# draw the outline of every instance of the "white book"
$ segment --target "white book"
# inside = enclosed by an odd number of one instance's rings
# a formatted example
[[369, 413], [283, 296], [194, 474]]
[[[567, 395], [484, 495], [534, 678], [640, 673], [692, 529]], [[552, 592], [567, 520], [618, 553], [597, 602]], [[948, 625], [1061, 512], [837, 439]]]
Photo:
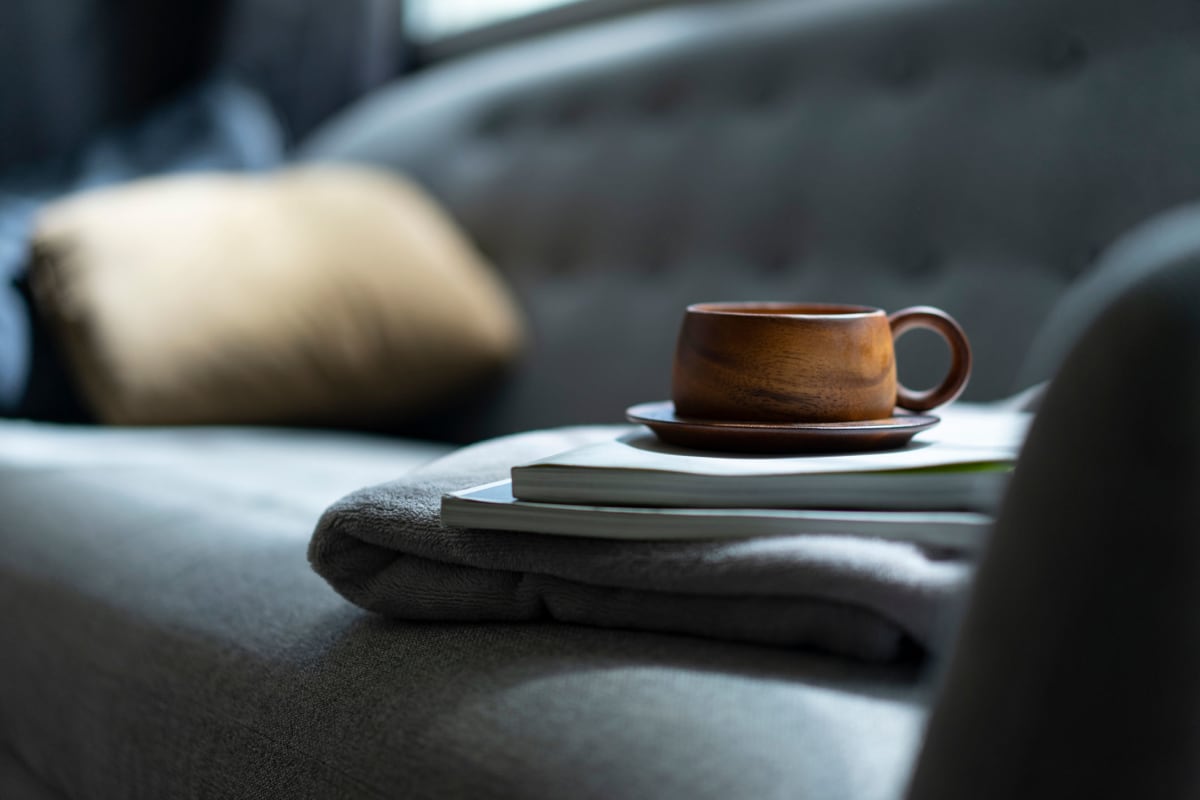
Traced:
[[1033, 415], [1013, 409], [1011, 404], [979, 405], [959, 404], [938, 411], [943, 421], [901, 449], [854, 454], [786, 456], [722, 454], [688, 450], [663, 443], [645, 429], [634, 429], [606, 441], [580, 447], [512, 469], [513, 494], [521, 501], [628, 506], [723, 508], [789, 508], [935, 510], [992, 510], [999, 501]]
[[454, 527], [516, 531], [567, 536], [633, 540], [711, 540], [774, 536], [811, 535], [842, 535], [891, 539], [964, 551], [978, 550], [992, 523], [991, 517], [979, 513], [934, 511], [839, 511], [727, 508], [655, 508], [537, 503], [514, 499], [510, 481], [506, 480], [444, 495], [441, 507], [442, 524]]

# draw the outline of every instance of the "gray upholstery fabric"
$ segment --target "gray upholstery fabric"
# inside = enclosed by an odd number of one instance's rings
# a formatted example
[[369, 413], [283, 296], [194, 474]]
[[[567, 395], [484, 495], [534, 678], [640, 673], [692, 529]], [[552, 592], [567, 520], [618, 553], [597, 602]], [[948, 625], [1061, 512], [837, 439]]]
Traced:
[[180, 480], [190, 480], [205, 491], [231, 491], [298, 505], [308, 513], [315, 515], [348, 491], [405, 473], [446, 453], [445, 444], [392, 440], [338, 432], [241, 427], [119, 428], [39, 424], [12, 419], [0, 421], [0, 476], [13, 481], [26, 472], [44, 476], [49, 487], [56, 471], [123, 469], [165, 470]]
[[0, 747], [0, 797], [8, 798], [12, 800], [61, 800], [62, 796], [31, 772], [6, 744]]
[[1200, 331], [1200, 208], [1194, 207], [1132, 236], [1089, 286], [1125, 286], [1087, 330], [1044, 399], [981, 568], [932, 721], [911, 800], [1092, 797], [1187, 798], [1200, 796], [1200, 551]]
[[480, 621], [552, 620], [617, 628], [691, 634], [752, 643], [811, 648], [872, 661], [891, 661], [919, 650], [938, 653], [947, 611], [957, 606], [969, 574], [967, 559], [945, 552], [932, 553], [910, 543], [867, 538], [814, 535], [728, 541], [654, 542], [609, 540], [446, 528], [440, 522], [441, 495], [506, 478], [511, 467], [615, 435], [611, 426], [543, 430], [495, 439], [464, 448], [388, 483], [362, 488], [334, 504], [321, 518], [309, 548], [310, 561], [338, 592], [362, 607], [397, 619]]
[[[966, 399], [1007, 395], [1035, 332], [1062, 290], [1120, 233], [1160, 210], [1200, 196], [1200, 114], [1194, 101], [1200, 7], [1190, 0], [1073, 0], [998, 2], [967, 0], [755, 0], [667, 10], [491, 53], [436, 71], [371, 97], [314, 136], [301, 152], [310, 159], [364, 159], [411, 172], [431, 188], [518, 286], [532, 318], [538, 345], [511, 384], [460, 420], [457, 436], [467, 438], [555, 424], [616, 421], [630, 403], [666, 397], [672, 344], [685, 302], [720, 299], [797, 299], [863, 302], [893, 309], [916, 302], [938, 304], [961, 319], [976, 347], [978, 366]], [[930, 336], [901, 346], [901, 375], [914, 384], [932, 384], [945, 358]]]
[[[790, 651], [556, 624], [406, 624], [390, 622], [349, 605], [309, 569], [304, 548], [320, 507], [349, 482], [383, 478], [430, 454], [427, 449], [363, 439], [310, 441], [264, 433], [241, 449], [199, 431], [163, 434], [0, 426], [0, 577], [4, 654], [0, 661], [0, 739], [51, 794], [76, 798], [248, 797], [265, 798], [412, 797], [891, 798], [905, 778], [923, 718], [921, 689], [910, 667], [872, 668]], [[197, 474], [193, 460], [203, 460], [208, 480]]]
[[[661, 13], [483, 56], [375, 98], [311, 142], [309, 157], [369, 159], [413, 171], [439, 195], [520, 287], [540, 336], [538, 351], [489, 411], [463, 417], [462, 437], [559, 422], [614, 419], [625, 404], [663, 395], [676, 310], [687, 300], [781, 296], [942, 305], [966, 322], [982, 364], [970, 397], [1004, 394], [1036, 327], [1064, 285], [1119, 233], [1159, 210], [1198, 196], [1197, 4], [1188, 0], [810, 0], [725, 3]], [[922, 721], [922, 691], [910, 672], [699, 639], [550, 625], [400, 624], [347, 605], [308, 568], [303, 549], [320, 508], [343, 491], [408, 469], [412, 450], [331, 442], [319, 451], [207, 445], [209, 431], [172, 433], [173, 441], [103, 438], [109, 434], [3, 425], [0, 440], [0, 789], [68, 797], [890, 797], [903, 784]], [[1194, 796], [1196, 621], [1195, 527], [1197, 348], [1194, 278], [1181, 269], [1147, 281], [1102, 322], [1051, 392], [1013, 491], [931, 733], [916, 797]], [[1153, 405], [1131, 411], [1125, 388], [1135, 379], [1162, 382]]]

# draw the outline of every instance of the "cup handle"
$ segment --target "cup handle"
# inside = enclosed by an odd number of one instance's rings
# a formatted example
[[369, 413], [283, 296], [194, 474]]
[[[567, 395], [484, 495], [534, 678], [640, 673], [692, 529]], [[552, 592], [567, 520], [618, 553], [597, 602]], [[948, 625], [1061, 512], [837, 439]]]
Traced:
[[954, 319], [939, 309], [928, 306], [917, 306], [897, 311], [888, 316], [893, 340], [897, 340], [905, 333], [911, 330], [921, 328], [932, 330], [942, 336], [947, 342], [951, 351], [951, 365], [947, 375], [940, 385], [924, 391], [914, 391], [898, 383], [896, 405], [912, 411], [926, 411], [954, 400], [966, 386], [971, 370], [972, 358], [970, 346], [964, 331]]

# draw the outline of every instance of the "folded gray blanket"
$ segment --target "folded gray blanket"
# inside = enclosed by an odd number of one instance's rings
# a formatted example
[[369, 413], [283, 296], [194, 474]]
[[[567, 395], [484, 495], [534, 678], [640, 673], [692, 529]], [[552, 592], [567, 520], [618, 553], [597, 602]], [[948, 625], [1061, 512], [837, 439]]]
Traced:
[[680, 633], [775, 645], [811, 647], [873, 661], [890, 661], [913, 649], [937, 651], [944, 618], [966, 583], [968, 564], [905, 543], [843, 536], [807, 536], [695, 542], [641, 542], [446, 528], [440, 524], [440, 498], [445, 493], [505, 478], [511, 466], [614, 435], [614, 427], [589, 427], [519, 434], [469, 446], [395, 481], [357, 491], [331, 506], [320, 519], [309, 548], [311, 566], [346, 598], [368, 610], [407, 621], [517, 621], [550, 620], [606, 627]]

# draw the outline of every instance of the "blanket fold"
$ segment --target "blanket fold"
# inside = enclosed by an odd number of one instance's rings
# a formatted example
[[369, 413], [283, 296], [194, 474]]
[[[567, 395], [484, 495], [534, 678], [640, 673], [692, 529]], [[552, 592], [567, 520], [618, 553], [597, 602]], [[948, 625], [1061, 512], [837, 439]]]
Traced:
[[534, 432], [495, 439], [459, 450], [398, 480], [357, 491], [331, 506], [320, 519], [309, 547], [309, 562], [338, 592], [363, 608], [398, 619], [434, 621], [519, 621], [550, 620], [606, 627], [687, 634], [771, 645], [809, 647], [872, 661], [892, 661], [910, 650], [937, 651], [943, 620], [965, 587], [969, 564], [906, 543], [844, 536], [803, 536], [719, 541], [642, 542], [447, 528], [440, 524], [441, 495], [507, 477], [511, 466], [615, 435], [619, 428], [604, 426]]

